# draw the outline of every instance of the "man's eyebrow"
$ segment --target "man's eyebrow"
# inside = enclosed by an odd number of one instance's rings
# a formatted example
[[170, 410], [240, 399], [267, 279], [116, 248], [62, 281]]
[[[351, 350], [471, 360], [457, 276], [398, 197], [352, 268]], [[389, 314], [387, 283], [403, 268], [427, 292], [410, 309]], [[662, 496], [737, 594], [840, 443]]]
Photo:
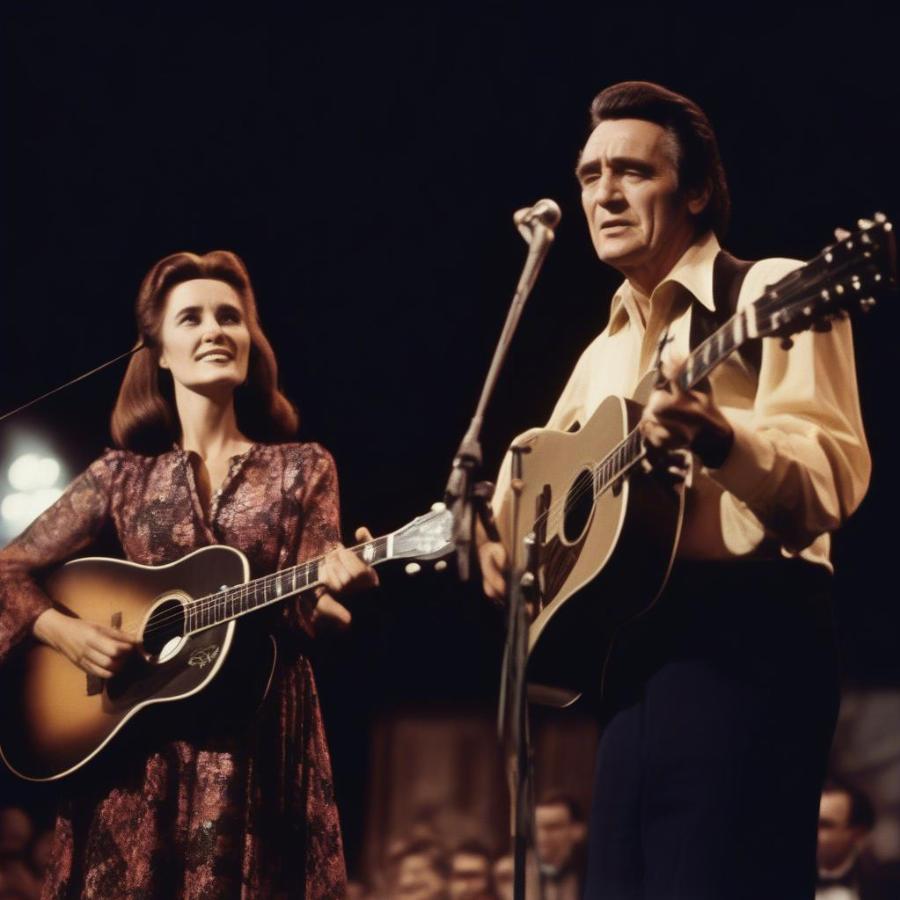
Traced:
[[[655, 171], [655, 166], [643, 159], [623, 155], [610, 158], [608, 162], [611, 169], [618, 170], [632, 168], [648, 173]], [[600, 160], [594, 159], [582, 162], [580, 158], [575, 170], [576, 177], [580, 179], [585, 175], [598, 174], [602, 171], [603, 165]]]

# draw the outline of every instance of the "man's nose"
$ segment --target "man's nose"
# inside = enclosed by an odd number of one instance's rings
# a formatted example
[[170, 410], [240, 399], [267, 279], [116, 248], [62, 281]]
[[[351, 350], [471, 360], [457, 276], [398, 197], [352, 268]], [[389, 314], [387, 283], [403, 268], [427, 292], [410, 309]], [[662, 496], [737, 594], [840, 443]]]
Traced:
[[600, 205], [606, 207], [612, 205], [621, 204], [623, 198], [619, 186], [618, 181], [610, 173], [605, 173], [596, 181], [596, 186], [595, 201]]

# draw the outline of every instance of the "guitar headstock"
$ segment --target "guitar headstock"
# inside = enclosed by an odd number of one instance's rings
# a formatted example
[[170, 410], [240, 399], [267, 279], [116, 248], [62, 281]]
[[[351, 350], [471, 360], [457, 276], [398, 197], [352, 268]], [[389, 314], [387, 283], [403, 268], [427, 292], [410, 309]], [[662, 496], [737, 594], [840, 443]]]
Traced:
[[824, 248], [817, 257], [768, 288], [762, 298], [753, 305], [758, 336], [781, 336], [789, 346], [789, 336], [808, 329], [828, 331], [832, 319], [843, 317], [849, 311], [858, 307], [866, 311], [874, 305], [877, 297], [896, 289], [896, 249], [892, 225], [883, 213], [876, 213], [873, 220], [861, 219], [855, 232], [842, 234], [836, 242]]
[[438, 559], [448, 554], [453, 548], [452, 534], [453, 528], [453, 518], [451, 512], [442, 504], [436, 504], [431, 511], [414, 519], [409, 523], [393, 533], [393, 543], [391, 556], [395, 558]]

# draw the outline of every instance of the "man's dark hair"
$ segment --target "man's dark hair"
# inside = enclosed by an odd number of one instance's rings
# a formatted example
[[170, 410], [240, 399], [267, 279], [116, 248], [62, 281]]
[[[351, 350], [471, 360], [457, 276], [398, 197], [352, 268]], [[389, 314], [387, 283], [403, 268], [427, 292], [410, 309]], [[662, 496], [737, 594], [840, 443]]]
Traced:
[[841, 793], [848, 796], [850, 805], [848, 824], [853, 827], [859, 827], [868, 832], [873, 828], [876, 818], [874, 809], [868, 797], [862, 790], [840, 776], [831, 776], [826, 781], [823, 787], [822, 793]]
[[563, 806], [569, 811], [570, 819], [574, 822], [583, 822], [583, 816], [581, 807], [575, 799], [571, 795], [559, 790], [552, 790], [541, 794], [535, 806]]
[[445, 851], [436, 841], [423, 837], [413, 839], [404, 843], [391, 852], [388, 861], [390, 865], [396, 868], [406, 859], [415, 856], [421, 856], [427, 859], [431, 868], [443, 878], [447, 877], [449, 873], [449, 866]]
[[677, 165], [680, 189], [688, 191], [701, 191], [708, 186], [709, 198], [706, 206], [697, 218], [698, 234], [711, 228], [720, 239], [724, 237], [730, 217], [730, 196], [715, 134], [705, 113], [691, 100], [655, 83], [639, 81], [626, 81], [607, 87], [595, 97], [590, 108], [592, 129], [603, 121], [630, 118], [650, 121], [666, 129], [674, 137], [678, 150]]
[[454, 848], [452, 856], [463, 855], [478, 856], [484, 858], [490, 867], [493, 857], [486, 845], [476, 839], [470, 839], [460, 843]]

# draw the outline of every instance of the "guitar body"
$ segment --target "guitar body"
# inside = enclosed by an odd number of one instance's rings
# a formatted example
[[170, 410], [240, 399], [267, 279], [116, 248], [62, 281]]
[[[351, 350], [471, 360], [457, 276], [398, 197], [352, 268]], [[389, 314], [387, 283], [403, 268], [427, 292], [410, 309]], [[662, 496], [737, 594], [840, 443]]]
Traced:
[[[546, 429], [532, 434], [520, 442], [529, 449], [522, 459], [522, 490], [518, 532], [511, 534], [510, 491], [496, 517], [504, 545], [510, 549], [535, 529], [538, 590], [537, 613], [529, 629], [528, 693], [533, 701], [555, 706], [570, 706], [583, 692], [595, 695], [601, 691], [605, 664], [617, 631], [624, 624], [650, 609], [662, 590], [672, 564], [679, 538], [684, 504], [683, 487], [673, 488], [637, 469], [594, 500], [592, 470], [636, 426], [642, 410], [639, 401], [609, 396], [579, 431], [570, 433]], [[651, 373], [642, 382], [635, 395], [642, 402], [647, 397], [655, 379]]]
[[[185, 608], [225, 586], [240, 585], [249, 579], [249, 565], [243, 554], [232, 548], [217, 545], [200, 549], [172, 564], [152, 567], [114, 559], [90, 558], [73, 561], [61, 567], [48, 580], [46, 588], [57, 609], [66, 614], [139, 633], [143, 641], [121, 671], [108, 680], [90, 676], [58, 652], [40, 642], [27, 642], [4, 669], [0, 690], [0, 754], [13, 772], [30, 781], [54, 780], [75, 771], [97, 754], [130, 719], [146, 707], [189, 698], [208, 686], [228, 664], [238, 622], [231, 620], [185, 636]], [[254, 660], [253, 669], [263, 672], [263, 695], [274, 664], [274, 641], [268, 638], [262, 646], [269, 659]]]

